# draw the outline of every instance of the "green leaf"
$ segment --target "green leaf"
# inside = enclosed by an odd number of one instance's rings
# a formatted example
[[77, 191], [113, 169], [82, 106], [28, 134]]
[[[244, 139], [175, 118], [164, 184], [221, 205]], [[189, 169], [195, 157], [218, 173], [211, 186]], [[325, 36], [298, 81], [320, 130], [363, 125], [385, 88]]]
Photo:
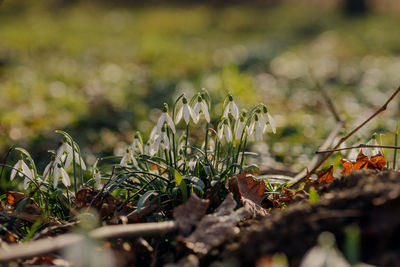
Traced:
[[174, 170], [174, 178], [177, 186], [181, 186], [180, 185], [183, 179], [182, 175], [176, 170]]
[[148, 191], [144, 194], [141, 197], [138, 202], [137, 207], [137, 212], [138, 214], [141, 210], [141, 209], [150, 196], [154, 194], [154, 195], [159, 194], [154, 190], [150, 190]]
[[311, 204], [318, 203], [320, 200], [320, 198], [317, 192], [314, 187], [311, 187], [309, 191], [309, 201]]

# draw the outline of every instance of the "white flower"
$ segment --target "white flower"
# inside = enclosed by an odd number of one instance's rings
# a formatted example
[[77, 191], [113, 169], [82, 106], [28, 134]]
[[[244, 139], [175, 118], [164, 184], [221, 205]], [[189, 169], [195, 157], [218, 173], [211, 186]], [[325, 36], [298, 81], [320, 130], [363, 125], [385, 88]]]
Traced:
[[[376, 155], [380, 153], [382, 153], [380, 148], [363, 148], [363, 151], [366, 156], [370, 157]], [[379, 145], [374, 136], [373, 138], [368, 141], [366, 145], [372, 145], [377, 146]]]
[[125, 151], [120, 162], [120, 165], [123, 167], [128, 167], [128, 165], [132, 163], [135, 166], [139, 165], [138, 164], [134, 156], [133, 155], [131, 147], [128, 147]]
[[162, 115], [159, 118], [157, 124], [157, 131], [160, 132], [165, 122], [166, 122], [171, 129], [174, 134], [176, 133], [175, 126], [173, 122], [173, 121], [169, 115], [167, 111], [167, 106], [165, 103]]
[[154, 126], [150, 134], [149, 138], [149, 142], [152, 142], [150, 143], [154, 142], [155, 138], [159, 135], [160, 131], [158, 130], [158, 126], [156, 126], [158, 125]]
[[20, 159], [13, 167], [12, 171], [11, 172], [10, 178], [11, 182], [15, 177], [17, 173], [19, 177], [25, 177], [24, 182], [24, 189], [27, 189], [31, 180], [33, 180], [34, 176], [33, 172], [23, 160], [24, 159]]
[[256, 113], [255, 117], [256, 118], [252, 121], [247, 129], [247, 131], [248, 139], [251, 141], [255, 140], [253, 134], [255, 129], [256, 138], [256, 141], [260, 141], [264, 138], [262, 137], [266, 129], [265, 124], [265, 120], [264, 122], [260, 120], [259, 119], [258, 115]]
[[55, 164], [53, 160], [49, 162], [45, 168], [45, 169], [43, 173], [43, 180], [46, 181], [50, 175], [52, 171], [51, 167], [52, 168], [53, 167], [54, 168], [53, 164], [54, 165]]
[[236, 121], [239, 117], [239, 111], [237, 106], [233, 100], [233, 98], [230, 94], [229, 98], [229, 102], [226, 106], [224, 111], [223, 118], [227, 118], [229, 113], [230, 112]]
[[225, 137], [225, 138], [228, 143], [232, 142], [232, 132], [226, 120], [224, 120], [220, 125], [217, 135], [219, 140], [222, 141], [223, 138]]
[[[210, 150], [214, 150], [215, 148], [215, 140], [214, 142], [213, 138], [210, 137], [208, 140], [208, 149]], [[205, 140], [202, 144], [202, 148], [204, 151], [205, 147]]]
[[178, 124], [182, 118], [182, 115], [187, 125], [189, 124], [190, 118], [191, 116], [194, 122], [195, 121], [195, 117], [193, 114], [192, 108], [189, 105], [186, 98], [184, 96], [182, 100], [183, 104], [183, 105], [179, 110], [175, 118], [175, 123]]
[[95, 171], [94, 177], [96, 181], [97, 184], [101, 184], [101, 175], [99, 169], [96, 168]]
[[65, 160], [66, 160], [64, 165], [65, 169], [68, 169], [73, 161], [75, 156], [75, 162], [79, 165], [80, 165], [83, 170], [86, 170], [86, 166], [83, 160], [80, 156], [78, 152], [75, 150], [73, 155], [73, 150], [71, 146], [68, 142], [63, 142], [61, 146], [57, 149], [56, 158], [56, 163], [60, 163]]
[[244, 119], [242, 118], [241, 118], [237, 121], [235, 131], [235, 140], [240, 140], [242, 135], [243, 129], [245, 125]]
[[274, 134], [276, 134], [276, 125], [275, 121], [271, 115], [269, 114], [271, 113], [267, 113], [269, 123]]
[[63, 184], [67, 187], [71, 185], [70, 179], [67, 173], [63, 167], [59, 164], [56, 164], [55, 168], [54, 169], [54, 177], [53, 186], [56, 188], [58, 184], [59, 179], [61, 178]]
[[143, 154], [143, 149], [142, 144], [139, 138], [138, 134], [136, 134], [131, 146], [132, 150], [133, 152], [134, 150], [134, 152], [138, 150], [139, 152]]
[[197, 124], [199, 120], [201, 112], [204, 114], [205, 118], [208, 123], [210, 122], [210, 117], [208, 109], [208, 106], [205, 100], [200, 96], [199, 96], [193, 108], [193, 121]]
[[161, 134], [156, 137], [154, 142], [151, 147], [150, 151], [150, 155], [153, 155], [157, 153], [159, 149], [159, 148], [161, 144], [162, 148], [170, 149], [170, 144], [169, 139], [166, 133], [165, 134], [165, 130], [162, 130]]

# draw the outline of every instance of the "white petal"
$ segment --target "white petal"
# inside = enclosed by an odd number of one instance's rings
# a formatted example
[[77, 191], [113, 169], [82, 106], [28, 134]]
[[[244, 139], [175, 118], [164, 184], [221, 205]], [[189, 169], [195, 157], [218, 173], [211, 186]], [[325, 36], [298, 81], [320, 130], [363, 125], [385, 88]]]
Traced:
[[159, 118], [158, 122], [157, 123], [157, 131], [160, 132], [162, 128], [166, 118], [166, 113], [163, 112]]
[[267, 123], [266, 119], [265, 119], [264, 115], [260, 115], [259, 117], [259, 121], [260, 123], [263, 127], [263, 133], [266, 131], [267, 127], [266, 123]]
[[255, 124], [253, 120], [249, 126], [248, 128], [247, 126], [247, 134], [248, 136], [252, 136], [253, 132], [254, 132], [254, 128]]
[[54, 178], [53, 185], [55, 189], [57, 187], [60, 174], [60, 169], [57, 165], [54, 170]]
[[65, 168], [61, 168], [60, 170], [61, 172], [62, 180], [63, 184], [67, 187], [71, 185], [71, 183], [69, 177], [67, 173], [64, 169]]
[[210, 121], [210, 117], [207, 104], [203, 101], [201, 102], [202, 110], [203, 112], [207, 122], [209, 123]]
[[241, 136], [242, 136], [243, 126], [243, 121], [242, 123], [239, 119], [237, 122], [237, 125], [235, 133], [235, 140], [240, 140]]
[[260, 141], [262, 140], [263, 130], [264, 127], [262, 123], [261, 125], [261, 122], [257, 122], [259, 123], [256, 123], [256, 141]]
[[232, 132], [229, 126], [227, 125], [223, 126], [225, 127], [225, 134], [226, 140], [228, 143], [232, 142]]
[[178, 112], [175, 118], [175, 123], [178, 124], [182, 118], [183, 111], [183, 107], [181, 107]]
[[26, 163], [22, 161], [22, 165], [21, 163], [22, 170], [25, 175], [31, 179], [33, 179], [33, 174], [32, 170], [28, 167]]
[[154, 126], [150, 134], [149, 140], [150, 142], [154, 141], [154, 140], [160, 131], [159, 131], [157, 126], [158, 125]]
[[201, 108], [201, 104], [200, 102], [196, 102], [192, 110], [193, 119], [195, 122], [196, 123], [198, 122], [200, 115]]
[[165, 146], [169, 151], [170, 147], [170, 143], [167, 135], [165, 133], [163, 136], [163, 141]]
[[227, 118], [228, 116], [229, 111], [230, 107], [230, 103], [228, 103], [225, 108], [223, 115], [223, 118]]
[[51, 169], [51, 168], [53, 165], [53, 161], [51, 161], [45, 168], [44, 172], [43, 173], [43, 179], [45, 182], [50, 175]]
[[221, 141], [222, 141], [224, 133], [224, 128], [225, 127], [221, 126], [217, 134], [218, 139]]
[[183, 107], [183, 113], [184, 119], [187, 125], [188, 123], [189, 125], [190, 117], [194, 115], [191, 114], [191, 110], [188, 104], [185, 104]]
[[122, 158], [120, 162], [120, 165], [123, 167], [128, 167], [128, 155], [129, 157], [128, 153], [125, 153]]
[[98, 185], [99, 184], [101, 183], [101, 175], [99, 171], [96, 171], [95, 175], [95, 179]]
[[269, 123], [270, 123], [272, 130], [275, 135], [276, 132], [276, 125], [275, 121], [272, 116], [268, 113], [267, 114]]
[[[65, 169], [69, 169], [69, 166], [70, 168], [72, 161], [73, 163], [73, 157], [72, 153], [68, 153], [70, 154], [67, 154], [67, 156], [64, 166]], [[75, 160], [77, 160], [76, 158]]]
[[175, 126], [170, 116], [166, 113], [165, 112], [166, 116], [166, 119], [169, 126], [174, 134], [176, 133]]
[[239, 111], [237, 106], [234, 101], [231, 101], [230, 104], [231, 113], [235, 120], [238, 120], [239, 116]]
[[23, 160], [19, 160], [13, 167], [12, 172], [11, 170], [10, 180], [12, 181], [15, 177], [16, 173], [17, 175], [17, 169], [18, 171], [21, 167], [21, 161]]
[[25, 190], [28, 189], [30, 180], [26, 177], [25, 176], [24, 183], [24, 188]]

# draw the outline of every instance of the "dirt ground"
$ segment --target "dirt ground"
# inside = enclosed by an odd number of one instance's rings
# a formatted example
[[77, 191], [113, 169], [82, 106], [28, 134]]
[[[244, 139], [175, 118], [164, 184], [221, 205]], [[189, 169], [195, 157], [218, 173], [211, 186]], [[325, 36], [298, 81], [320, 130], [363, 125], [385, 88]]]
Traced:
[[348, 175], [341, 177], [319, 191], [320, 201], [315, 204], [310, 204], [308, 199], [301, 200], [282, 211], [274, 211], [270, 216], [266, 217], [259, 223], [255, 223], [243, 228], [237, 241], [226, 246], [220, 257], [221, 262], [234, 259], [243, 266], [255, 266], [261, 258], [271, 256], [278, 252], [282, 252], [286, 255], [291, 266], [299, 266], [303, 257], [308, 250], [316, 245], [319, 234], [325, 231], [333, 233], [336, 238], [337, 247], [343, 252], [347, 226], [356, 225], [360, 228], [360, 262], [381, 266], [400, 266], [400, 172], [384, 171], [376, 173], [375, 171], [355, 171]]

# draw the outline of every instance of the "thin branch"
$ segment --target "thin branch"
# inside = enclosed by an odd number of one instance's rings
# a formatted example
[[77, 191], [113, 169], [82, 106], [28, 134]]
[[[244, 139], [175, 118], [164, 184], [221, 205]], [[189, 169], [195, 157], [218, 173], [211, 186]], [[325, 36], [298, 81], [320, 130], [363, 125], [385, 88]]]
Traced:
[[[344, 142], [366, 124], [379, 114], [387, 109], [388, 104], [392, 101], [395, 96], [400, 93], [400, 87], [397, 88], [397, 89], [381, 107], [362, 123], [349, 133], [346, 136], [342, 137], [338, 143], [333, 149], [338, 149], [343, 142]], [[319, 167], [335, 152], [328, 152], [316, 166], [303, 177], [299, 178], [296, 181], [293, 185], [295, 187], [299, 185], [301, 183], [305, 181], [313, 174], [314, 174]]]
[[[47, 254], [64, 249], [67, 247], [78, 244], [84, 240], [85, 236], [79, 234], [71, 233], [57, 236], [53, 238], [47, 238], [29, 242], [29, 243], [9, 245], [0, 249], [0, 262], [6, 262], [18, 259], [24, 259]], [[131, 238], [135, 238], [145, 236], [160, 236], [177, 231], [179, 225], [174, 221], [165, 221], [167, 222], [153, 223], [146, 223], [122, 225], [100, 227], [88, 233], [89, 238], [100, 239]]]
[[379, 145], [375, 145], [359, 144], [361, 145], [351, 147], [341, 148], [336, 149], [328, 150], [317, 151], [316, 154], [322, 154], [327, 153], [340, 151], [353, 149], [364, 148], [379, 148], [396, 149], [400, 149], [400, 147], [398, 146], [393, 146]]
[[321, 86], [319, 82], [313, 73], [311, 68], [309, 68], [309, 71], [310, 77], [313, 82], [315, 86], [321, 93], [326, 103], [328, 108], [333, 115], [337, 123], [343, 121], [336, 109], [333, 103], [333, 102], [328, 94], [325, 89]]

